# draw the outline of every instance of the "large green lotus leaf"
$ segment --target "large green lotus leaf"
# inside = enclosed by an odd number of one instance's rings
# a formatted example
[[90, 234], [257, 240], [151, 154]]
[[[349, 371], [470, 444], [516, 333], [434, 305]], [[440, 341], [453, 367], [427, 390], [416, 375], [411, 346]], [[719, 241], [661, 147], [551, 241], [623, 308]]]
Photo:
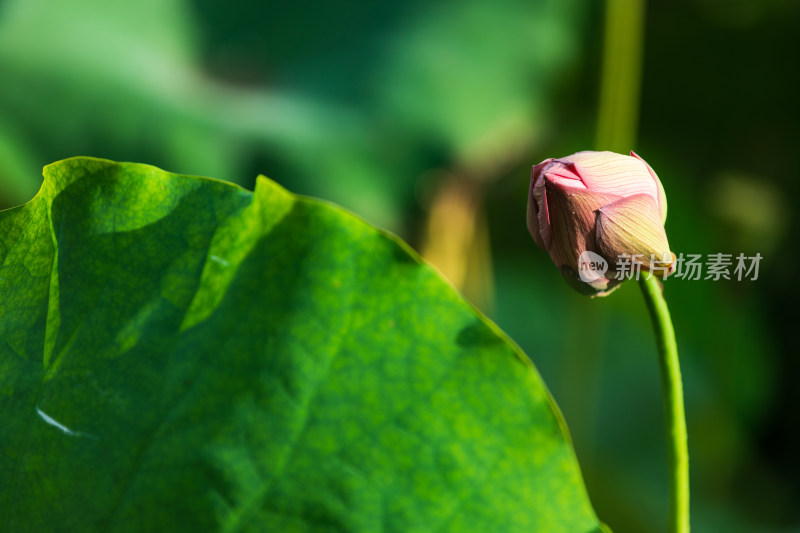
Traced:
[[528, 358], [402, 242], [335, 206], [293, 195], [262, 177], [253, 193], [221, 181], [170, 174], [149, 166], [77, 157], [46, 167], [44, 187], [32, 201], [0, 215], [0, 532], [219, 531], [327, 531], [588, 532], [602, 529], [589, 503], [571, 444], [554, 402]]

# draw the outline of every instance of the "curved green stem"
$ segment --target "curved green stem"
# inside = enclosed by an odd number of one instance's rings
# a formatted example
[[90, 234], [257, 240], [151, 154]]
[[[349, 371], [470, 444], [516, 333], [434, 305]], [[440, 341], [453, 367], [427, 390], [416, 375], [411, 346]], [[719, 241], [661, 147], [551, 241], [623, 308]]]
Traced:
[[669, 310], [663, 297], [662, 290], [657, 278], [651, 276], [650, 279], [640, 279], [640, 284], [652, 321], [657, 342], [666, 416], [666, 425], [668, 444], [670, 487], [670, 510], [669, 533], [689, 533], [689, 462], [683, 391], [676, 341]]

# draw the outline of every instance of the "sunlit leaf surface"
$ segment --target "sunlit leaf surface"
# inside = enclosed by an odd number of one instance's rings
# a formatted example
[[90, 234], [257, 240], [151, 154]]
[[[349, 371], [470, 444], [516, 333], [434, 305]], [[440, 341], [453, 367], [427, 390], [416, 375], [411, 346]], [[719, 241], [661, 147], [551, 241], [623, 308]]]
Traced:
[[46, 167], [43, 190], [27, 204], [0, 214], [0, 531], [353, 531], [592, 532], [601, 527], [590, 505], [560, 414], [530, 361], [498, 328], [478, 313], [401, 241], [326, 203], [295, 196], [262, 177], [253, 193], [221, 181], [170, 174], [149, 166], [77, 157]]

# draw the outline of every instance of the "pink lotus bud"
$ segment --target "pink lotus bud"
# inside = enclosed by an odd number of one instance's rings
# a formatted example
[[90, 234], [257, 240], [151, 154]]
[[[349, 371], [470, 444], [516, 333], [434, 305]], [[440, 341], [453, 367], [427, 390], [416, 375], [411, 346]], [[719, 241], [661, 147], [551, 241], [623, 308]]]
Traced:
[[[667, 207], [664, 189], [652, 168], [634, 152], [629, 156], [608, 152], [583, 151], [560, 159], [547, 159], [533, 167], [529, 192], [527, 219], [528, 228], [536, 243], [547, 252], [569, 284], [584, 294], [605, 296], [623, 281], [615, 277], [619, 257], [637, 258], [642, 272], [650, 271], [652, 255], [659, 261], [666, 260], [661, 269], [652, 268], [652, 274], [663, 275], [674, 261], [664, 229]], [[605, 260], [607, 269], [585, 271], [587, 258], [601, 264]]]

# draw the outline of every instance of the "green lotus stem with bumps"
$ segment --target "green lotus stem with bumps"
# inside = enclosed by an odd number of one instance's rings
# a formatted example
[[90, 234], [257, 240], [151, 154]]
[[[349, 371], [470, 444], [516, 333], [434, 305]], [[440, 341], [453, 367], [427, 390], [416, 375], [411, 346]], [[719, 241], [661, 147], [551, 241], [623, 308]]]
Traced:
[[670, 314], [659, 283], [655, 277], [651, 276], [647, 279], [640, 279], [640, 285], [653, 323], [658, 351], [664, 399], [669, 462], [670, 498], [670, 506], [669, 529], [670, 533], [688, 533], [690, 528], [689, 523], [689, 461], [683, 391], [676, 341]]

